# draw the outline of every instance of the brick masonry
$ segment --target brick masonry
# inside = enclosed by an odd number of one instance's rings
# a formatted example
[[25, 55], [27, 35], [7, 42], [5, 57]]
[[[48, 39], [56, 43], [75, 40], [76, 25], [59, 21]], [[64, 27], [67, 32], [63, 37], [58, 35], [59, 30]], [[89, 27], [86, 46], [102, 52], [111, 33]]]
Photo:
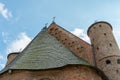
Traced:
[[66, 66], [62, 68], [51, 69], [47, 70], [13, 70], [11, 73], [7, 72], [6, 72], [0, 76], [0, 80], [104, 80], [101, 78], [102, 77], [98, 75], [97, 71], [96, 71], [93, 69], [86, 66], [80, 66], [77, 65], [73, 66]]
[[120, 80], [120, 51], [116, 41], [112, 32], [112, 27], [109, 23], [105, 22], [97, 22], [99, 23], [94, 23], [93, 26], [92, 24], [88, 30], [88, 34], [91, 40], [91, 41], [93, 48], [95, 56], [95, 60], [98, 68], [99, 68], [108, 76], [109, 80]]
[[69, 49], [73, 52], [78, 56], [82, 58], [87, 61], [93, 65], [94, 65], [94, 60], [92, 52], [92, 48], [91, 45], [81, 39], [77, 37], [71, 33], [62, 28], [54, 23], [53, 24], [52, 23], [48, 29], [48, 32], [58, 40], [62, 43]]

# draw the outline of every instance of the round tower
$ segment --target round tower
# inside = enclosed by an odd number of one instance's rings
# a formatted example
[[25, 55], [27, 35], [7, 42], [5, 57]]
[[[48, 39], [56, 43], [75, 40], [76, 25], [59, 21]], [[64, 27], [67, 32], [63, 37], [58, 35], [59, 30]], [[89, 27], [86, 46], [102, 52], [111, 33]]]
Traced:
[[93, 24], [89, 27], [88, 32], [87, 32], [89, 37], [90, 37], [91, 42], [93, 49], [94, 58], [96, 63], [95, 63], [97, 67], [101, 69], [106, 75], [107, 77], [108, 75], [109, 80], [120, 80], [120, 53], [119, 48], [112, 32], [112, 27], [109, 23], [102, 21], [101, 22], [97, 22]]

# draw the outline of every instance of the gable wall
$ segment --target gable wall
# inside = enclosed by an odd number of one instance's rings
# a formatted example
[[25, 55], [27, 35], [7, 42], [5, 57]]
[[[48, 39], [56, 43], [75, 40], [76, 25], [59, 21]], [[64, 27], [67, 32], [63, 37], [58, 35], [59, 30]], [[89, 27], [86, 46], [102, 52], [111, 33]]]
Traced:
[[53, 24], [50, 25], [48, 29], [48, 32], [58, 40], [64, 44], [64, 45], [78, 56], [84, 59], [90, 63], [90, 64], [95, 65], [93, 56], [92, 49], [91, 45], [77, 37], [71, 33], [62, 28], [57, 25], [53, 23]]

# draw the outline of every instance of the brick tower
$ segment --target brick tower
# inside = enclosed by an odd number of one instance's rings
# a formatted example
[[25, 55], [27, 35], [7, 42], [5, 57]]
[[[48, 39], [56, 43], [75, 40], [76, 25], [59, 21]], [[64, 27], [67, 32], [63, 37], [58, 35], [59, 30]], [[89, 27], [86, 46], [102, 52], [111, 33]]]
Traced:
[[112, 31], [112, 27], [109, 23], [102, 21], [98, 22], [97, 22], [91, 25], [88, 30], [88, 35], [90, 38], [93, 49], [94, 58], [96, 63], [95, 63], [97, 67], [101, 69], [107, 76], [109, 79], [110, 80], [120, 80], [120, 53], [119, 48], [117, 44], [113, 34]]

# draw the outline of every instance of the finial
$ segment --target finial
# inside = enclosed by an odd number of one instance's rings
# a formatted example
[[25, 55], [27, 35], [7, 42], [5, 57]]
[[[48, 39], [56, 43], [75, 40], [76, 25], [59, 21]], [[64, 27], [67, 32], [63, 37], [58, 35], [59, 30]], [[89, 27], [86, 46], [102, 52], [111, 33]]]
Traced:
[[56, 17], [53, 17], [53, 21], [51, 22], [54, 22]]
[[42, 31], [46, 31], [47, 29], [48, 22], [47, 24], [46, 22], [45, 27], [43, 27]]

